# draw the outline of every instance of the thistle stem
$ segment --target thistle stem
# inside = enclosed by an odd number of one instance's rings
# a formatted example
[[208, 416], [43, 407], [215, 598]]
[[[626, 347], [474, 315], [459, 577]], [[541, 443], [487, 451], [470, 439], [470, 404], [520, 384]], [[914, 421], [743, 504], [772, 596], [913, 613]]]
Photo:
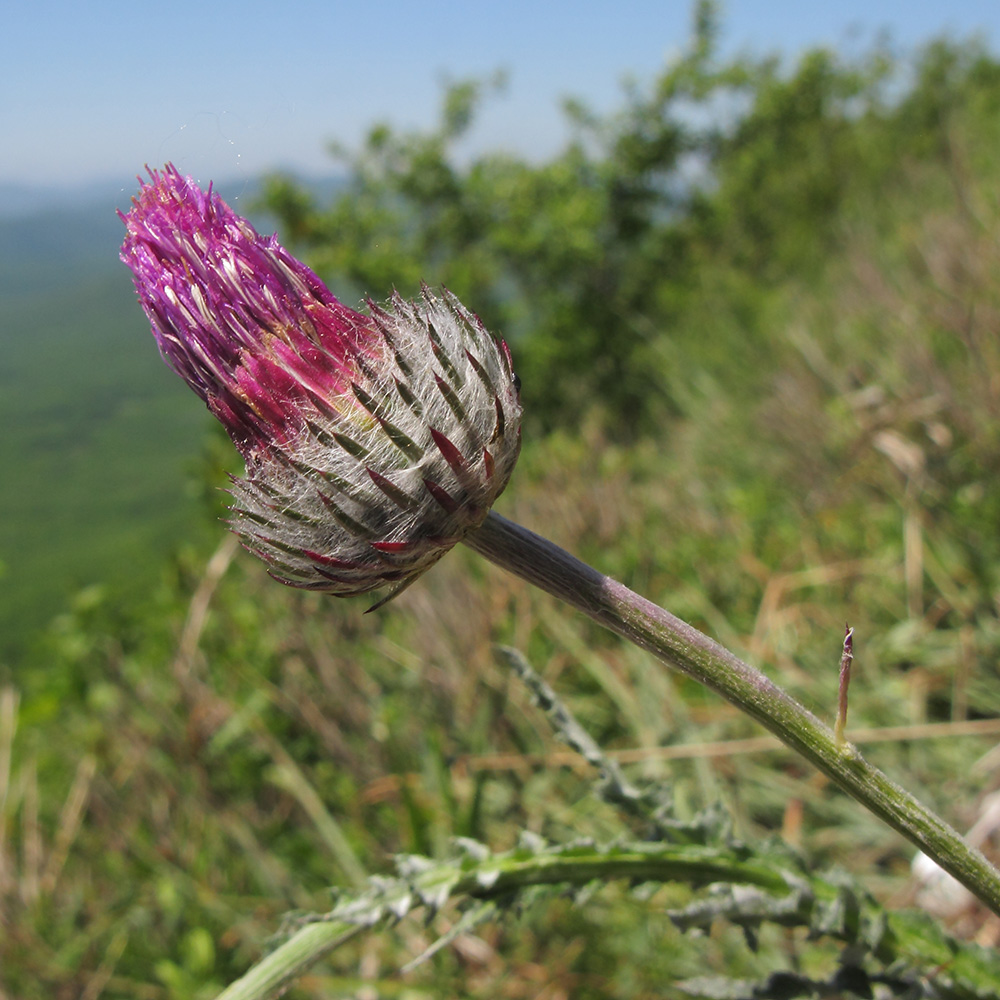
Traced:
[[865, 759], [853, 744], [838, 741], [833, 731], [756, 668], [744, 662], [709, 637], [533, 532], [491, 512], [479, 529], [466, 535], [463, 542], [485, 558], [562, 600], [679, 671], [712, 689], [762, 724], [789, 747], [807, 759], [849, 795], [904, 836], [972, 892], [995, 913], [1000, 915], [1000, 872], [952, 828]]
[[[947, 997], [983, 997], [997, 994], [997, 969], [983, 948], [949, 939], [931, 920], [918, 914], [886, 910], [866, 895], [846, 890], [843, 883], [804, 873], [780, 853], [763, 854], [721, 847], [647, 842], [598, 847], [575, 843], [553, 848], [519, 848], [504, 855], [486, 855], [476, 861], [467, 855], [431, 863], [402, 877], [373, 880], [368, 890], [343, 899], [332, 911], [300, 927], [292, 936], [218, 996], [216, 1000], [266, 1000], [281, 994], [305, 970], [361, 932], [395, 923], [403, 915], [423, 906], [431, 914], [449, 900], [512, 901], [529, 888], [539, 886], [582, 886], [596, 881], [674, 881], [698, 888], [721, 882], [764, 891], [733, 896], [729, 901], [716, 894], [717, 912], [746, 913], [748, 927], [779, 914], [782, 919], [853, 945], [863, 940], [882, 964], [909, 967], [925, 975], [928, 970]], [[713, 913], [681, 911], [667, 913], [684, 927], [693, 915], [692, 927], [711, 921]], [[434, 945], [407, 968], [434, 953]], [[845, 904], [852, 911], [851, 920], [843, 917]], [[831, 920], [831, 909], [841, 916]]]

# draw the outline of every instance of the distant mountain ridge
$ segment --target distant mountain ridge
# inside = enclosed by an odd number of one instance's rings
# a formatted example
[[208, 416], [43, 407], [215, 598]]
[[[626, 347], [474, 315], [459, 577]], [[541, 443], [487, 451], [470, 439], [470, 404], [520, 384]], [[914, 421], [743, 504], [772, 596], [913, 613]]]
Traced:
[[[124, 195], [124, 187], [119, 183], [109, 181], [98, 181], [75, 187], [67, 188], [6, 182], [0, 182], [0, 222], [53, 210], [71, 210], [98, 204], [116, 204], [120, 195]], [[127, 203], [129, 195], [122, 199]]]
[[[57, 283], [61, 285], [107, 276], [121, 267], [117, 255], [124, 229], [115, 209], [127, 210], [138, 187], [137, 181], [126, 188], [109, 180], [71, 189], [46, 188], [12, 184], [0, 184], [0, 298], [37, 294]], [[266, 233], [274, 230], [274, 219], [251, 209], [261, 190], [261, 181], [242, 179], [218, 182], [215, 187], [230, 204]], [[345, 184], [344, 178], [330, 177], [304, 181], [319, 198], [330, 197]]]
[[[121, 179], [103, 179], [70, 186], [37, 185], [0, 181], [0, 222], [53, 211], [82, 211], [100, 206], [127, 209], [138, 184], [135, 175]], [[261, 177], [213, 179], [214, 186], [229, 203], [252, 201], [261, 191]], [[289, 170], [296, 180], [320, 198], [332, 196], [347, 183], [342, 175], [304, 176]], [[145, 176], [145, 170], [138, 170], [136, 176]]]

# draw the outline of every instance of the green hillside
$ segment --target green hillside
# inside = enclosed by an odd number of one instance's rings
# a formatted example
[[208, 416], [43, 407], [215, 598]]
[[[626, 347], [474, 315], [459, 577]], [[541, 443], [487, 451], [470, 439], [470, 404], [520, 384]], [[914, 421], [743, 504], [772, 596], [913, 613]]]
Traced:
[[[167, 554], [183, 540], [196, 513], [189, 481], [208, 425], [186, 390], [159, 362], [143, 316], [137, 312], [130, 280], [115, 260], [120, 224], [107, 225], [108, 208], [70, 220], [78, 236], [56, 253], [47, 237], [60, 230], [58, 220], [41, 216], [2, 224], [2, 266], [6, 284], [0, 330], [3, 358], [0, 368], [0, 463], [5, 471], [0, 480], [0, 557], [5, 571], [0, 580], [0, 656], [13, 657], [31, 634], [63, 610], [68, 597], [84, 585], [103, 583], [118, 592], [154, 581]], [[78, 238], [92, 219], [96, 223], [90, 244]]]
[[[0, 427], [0, 515], [0, 662], [16, 675], [22, 654], [79, 589], [99, 584], [118, 600], [154, 585], [177, 547], [215, 529], [203, 512], [221, 513], [223, 499], [203, 479], [218, 461], [213, 423], [191, 394], [161, 362], [127, 272], [117, 258], [124, 227], [114, 212], [114, 188], [109, 185], [109, 199], [0, 218]], [[251, 197], [247, 184], [239, 185], [240, 197]], [[127, 209], [130, 195], [116, 198]]]

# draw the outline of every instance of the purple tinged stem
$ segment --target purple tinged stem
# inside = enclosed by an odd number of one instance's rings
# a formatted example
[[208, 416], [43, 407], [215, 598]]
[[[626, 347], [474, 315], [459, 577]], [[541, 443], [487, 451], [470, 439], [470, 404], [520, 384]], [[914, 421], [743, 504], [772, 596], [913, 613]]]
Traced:
[[958, 833], [862, 757], [854, 745], [839, 742], [833, 731], [758, 670], [691, 626], [530, 531], [490, 511], [480, 527], [464, 536], [463, 543], [489, 560], [578, 609], [598, 623], [653, 654], [664, 663], [708, 687], [757, 720], [794, 751], [809, 760], [843, 790], [907, 838], [1000, 916], [1000, 874], [980, 852], [966, 844]]

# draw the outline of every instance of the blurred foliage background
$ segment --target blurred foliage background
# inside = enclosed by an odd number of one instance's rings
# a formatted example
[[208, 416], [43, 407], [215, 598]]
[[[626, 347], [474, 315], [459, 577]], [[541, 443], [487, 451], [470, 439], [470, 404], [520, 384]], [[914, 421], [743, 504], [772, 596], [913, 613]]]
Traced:
[[[444, 283], [510, 343], [523, 384], [525, 452], [499, 511], [541, 532], [761, 665], [820, 715], [832, 719], [844, 620], [856, 628], [851, 727], [905, 727], [870, 750], [877, 764], [963, 830], [999, 785], [1000, 683], [1000, 61], [976, 42], [939, 41], [905, 60], [878, 49], [850, 59], [822, 49], [789, 60], [717, 57], [713, 8], [699, 5], [690, 47], [657, 78], [631, 85], [610, 117], [568, 102], [575, 139], [554, 159], [534, 163], [497, 153], [459, 162], [452, 151], [484, 100], [502, 99], [502, 76], [462, 82], [447, 90], [437, 130], [407, 135], [376, 124], [361, 150], [336, 150], [348, 182], [322, 202], [292, 177], [267, 178], [260, 205], [278, 219], [279, 235], [348, 301]], [[219, 487], [236, 457], [206, 419], [203, 451], [188, 458], [189, 542], [155, 564], [129, 596], [89, 586], [6, 671], [0, 716], [0, 994], [13, 997], [207, 998], [249, 966], [289, 910], [329, 908], [329, 887], [388, 870], [397, 851], [441, 855], [456, 835], [507, 848], [524, 828], [558, 840], [621, 832], [581, 769], [540, 763], [555, 747], [543, 717], [490, 652], [497, 641], [519, 647], [605, 747], [639, 749], [630, 777], [667, 786], [679, 819], [721, 800], [741, 837], [778, 834], [818, 865], [841, 864], [891, 906], [913, 903], [909, 847], [785, 751], [667, 753], [679, 746], [758, 735], [746, 718], [527, 587], [459, 550], [383, 611], [279, 588], [221, 532]], [[732, 925], [695, 939], [671, 926], [660, 895], [641, 901], [612, 886], [581, 907], [560, 899], [477, 930], [407, 977], [396, 973], [436, 932], [415, 922], [352, 946], [289, 993], [297, 997], [660, 997], [709, 968], [750, 979], [787, 967], [829, 977], [837, 951], [777, 929], [752, 949]], [[998, 924], [970, 906], [951, 916], [954, 932], [995, 944]], [[168, 411], [189, 422], [198, 404], [180, 394]]]

